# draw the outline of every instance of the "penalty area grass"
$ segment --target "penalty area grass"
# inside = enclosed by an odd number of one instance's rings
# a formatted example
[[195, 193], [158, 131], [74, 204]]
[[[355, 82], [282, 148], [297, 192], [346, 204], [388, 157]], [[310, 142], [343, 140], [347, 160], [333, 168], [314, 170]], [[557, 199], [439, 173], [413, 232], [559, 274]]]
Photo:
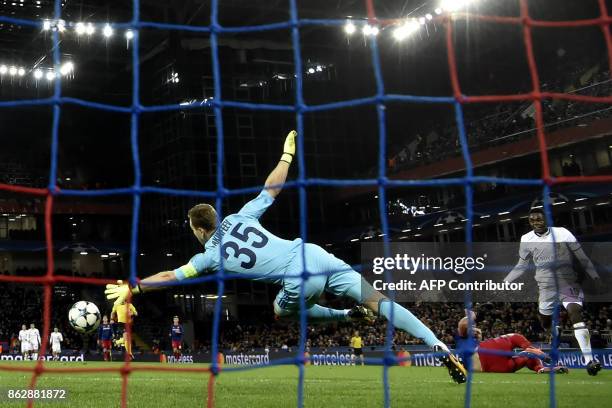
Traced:
[[[383, 368], [375, 366], [307, 366], [305, 370], [304, 407], [331, 407], [335, 408], [384, 407]], [[215, 406], [220, 408], [257, 407], [297, 407], [298, 368], [294, 366], [276, 366], [234, 372], [224, 371], [217, 377], [214, 391]], [[209, 373], [185, 373], [154, 371], [135, 371], [128, 376], [128, 407], [142, 408], [165, 407], [206, 407]], [[433, 367], [393, 367], [389, 371], [391, 407], [464, 407], [466, 386], [452, 383], [445, 369]], [[473, 376], [471, 407], [511, 408], [517, 407], [550, 407], [550, 377], [523, 370], [512, 374], [477, 373]], [[66, 399], [51, 401], [38, 400], [34, 406], [56, 406], [81, 408], [98, 407], [120, 407], [122, 378], [118, 373], [45, 373], [38, 380], [37, 389], [66, 389]], [[612, 370], [602, 370], [597, 377], [588, 376], [584, 369], [574, 369], [567, 375], [557, 375], [555, 379], [557, 407], [605, 407], [612, 399]], [[26, 400], [8, 400], [7, 393], [9, 389], [27, 389], [32, 373], [0, 371], [0, 407], [26, 407]], [[69, 363], [48, 362], [44, 364], [55, 367], [120, 367], [122, 363], [105, 363], [101, 362]], [[33, 363], [1, 361], [2, 365], [33, 366]], [[139, 366], [160, 366], [159, 363], [135, 363]]]

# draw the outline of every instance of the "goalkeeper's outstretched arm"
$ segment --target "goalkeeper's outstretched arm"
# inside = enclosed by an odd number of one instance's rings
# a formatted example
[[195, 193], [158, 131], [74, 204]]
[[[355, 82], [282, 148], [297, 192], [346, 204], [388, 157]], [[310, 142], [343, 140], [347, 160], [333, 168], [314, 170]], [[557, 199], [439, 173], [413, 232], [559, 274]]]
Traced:
[[143, 279], [138, 283], [138, 287], [141, 292], [147, 292], [155, 290], [163, 289], [167, 287], [172, 283], [177, 281], [176, 275], [174, 271], [163, 271]]
[[120, 280], [115, 284], [107, 284], [105, 292], [106, 298], [110, 300], [114, 300], [114, 304], [121, 304], [125, 302], [128, 297], [142, 293], [165, 288], [177, 281], [176, 275], [174, 271], [163, 271], [140, 280], [136, 286], [132, 287], [126, 282]]
[[[136, 286], [132, 287], [126, 282], [119, 281], [115, 284], [107, 284], [105, 292], [107, 299], [114, 300], [114, 304], [123, 304], [130, 296], [145, 292], [166, 288], [178, 280], [175, 271], [163, 271], [140, 280]], [[295, 143], [297, 132], [293, 130], [287, 136], [284, 144], [283, 153], [275, 169], [270, 173], [265, 182], [265, 186], [268, 190], [268, 193], [274, 198], [279, 194], [287, 177], [289, 167], [294, 157], [296, 148]], [[191, 263], [185, 266], [188, 270], [188, 275], [194, 276], [197, 274]]]
[[277, 165], [268, 176], [265, 182], [265, 187], [270, 195], [274, 198], [279, 194], [282, 189], [282, 185], [285, 183], [287, 176], [289, 167], [295, 154], [295, 139], [298, 133], [294, 130], [287, 135], [284, 145], [283, 153]]

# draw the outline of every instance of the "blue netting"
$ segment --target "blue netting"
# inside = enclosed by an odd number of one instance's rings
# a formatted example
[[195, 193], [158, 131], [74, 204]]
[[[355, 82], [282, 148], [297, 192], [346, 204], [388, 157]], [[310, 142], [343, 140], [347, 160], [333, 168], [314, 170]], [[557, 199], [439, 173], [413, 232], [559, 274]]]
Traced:
[[[89, 196], [132, 195], [133, 201], [129, 280], [133, 285], [137, 280], [138, 229], [142, 193], [209, 198], [215, 198], [220, 220], [223, 200], [230, 196], [258, 192], [261, 186], [229, 190], [223, 184], [224, 136], [222, 114], [224, 108], [289, 112], [295, 112], [298, 135], [303, 135], [304, 122], [303, 118], [305, 113], [375, 104], [378, 118], [379, 148], [378, 175], [376, 179], [345, 180], [308, 178], [304, 158], [304, 137], [297, 137], [298, 178], [294, 181], [286, 182], [284, 188], [297, 188], [299, 192], [300, 220], [300, 234], [303, 241], [307, 242], [307, 191], [309, 186], [377, 186], [379, 211], [386, 254], [388, 255], [389, 227], [386, 204], [386, 188], [391, 187], [429, 187], [459, 185], [464, 186], [466, 202], [465, 242], [472, 243], [473, 207], [473, 185], [477, 183], [491, 183], [526, 186], [541, 186], [544, 206], [548, 225], [552, 225], [549, 179], [515, 179], [475, 176], [467, 141], [461, 95], [439, 97], [387, 94], [385, 90], [377, 41], [375, 35], [369, 38], [377, 94], [370, 97], [310, 106], [304, 103], [303, 90], [300, 26], [342, 26], [346, 20], [299, 19], [296, 0], [289, 0], [290, 19], [286, 22], [244, 27], [222, 27], [218, 19], [219, 0], [212, 0], [210, 26], [191, 26], [140, 21], [140, 0], [133, 0], [133, 17], [130, 22], [113, 24], [114, 28], [131, 28], [134, 34], [132, 52], [133, 75], [132, 82], [132, 102], [130, 106], [118, 106], [93, 102], [62, 96], [61, 77], [55, 81], [53, 96], [49, 98], [0, 102], [0, 108], [28, 106], [53, 106], [53, 116], [51, 143], [51, 159], [48, 190], [51, 195]], [[139, 153], [139, 120], [142, 113], [167, 111], [214, 110], [217, 132], [217, 188], [213, 191], [200, 191], [142, 186]], [[61, 190], [57, 189], [58, 134], [62, 105], [77, 105], [93, 109], [129, 114], [131, 118], [131, 131], [130, 136], [134, 176], [134, 183], [131, 187], [90, 191], [74, 190]], [[453, 105], [466, 172], [466, 177], [431, 180], [388, 180], [386, 173], [386, 147], [387, 143], [385, 105], [390, 102]], [[210, 34], [215, 94], [212, 100], [202, 103], [143, 106], [140, 101], [139, 28], [198, 32]], [[257, 104], [224, 100], [221, 89], [218, 37], [225, 33], [244, 33], [276, 30], [291, 29], [296, 82], [295, 101], [293, 105]], [[218, 353], [219, 328], [225, 279], [244, 278], [240, 275], [226, 273], [222, 266], [217, 274], [191, 280], [190, 284], [216, 280], [218, 287], [218, 297], [215, 304], [212, 338], [212, 356]], [[297, 405], [302, 408], [304, 400], [304, 375], [307, 315], [301, 312], [299, 348], [296, 357], [271, 362], [271, 365], [296, 364], [299, 370]], [[367, 358], [368, 363], [383, 365], [384, 405], [390, 407], [389, 368], [399, 362], [391, 349], [394, 328], [389, 323], [384, 358]], [[42, 28], [42, 22], [0, 16], [0, 22]], [[58, 30], [52, 30], [53, 60], [56, 67], [60, 66], [60, 43]], [[472, 373], [470, 369], [466, 390], [465, 407], [471, 406]], [[550, 375], [550, 406], [556, 406], [554, 375]], [[61, 20], [61, 0], [54, 0], [54, 22]], [[220, 370], [217, 359], [212, 358], [211, 375], [217, 375]], [[227, 367], [223, 371], [237, 371], [262, 367]], [[541, 116], [540, 95], [532, 98], [536, 103], [537, 114]], [[303, 285], [300, 295], [300, 309], [305, 310]], [[373, 20], [373, 2], [366, 0], [366, 4]], [[471, 310], [471, 295], [466, 293], [466, 308]], [[557, 324], [559, 311], [557, 306], [554, 311], [553, 326]], [[312, 274], [305, 270], [302, 276], [306, 281]], [[539, 94], [537, 74], [532, 79]], [[556, 361], [559, 352], [554, 348], [551, 354]], [[522, 11], [526, 13], [526, 2], [522, 1]], [[302, 255], [305, 266], [305, 253], [302, 245]], [[386, 277], [390, 280], [390, 271], [385, 271]], [[469, 358], [473, 350], [465, 350]], [[449, 31], [452, 23], [446, 22]]]

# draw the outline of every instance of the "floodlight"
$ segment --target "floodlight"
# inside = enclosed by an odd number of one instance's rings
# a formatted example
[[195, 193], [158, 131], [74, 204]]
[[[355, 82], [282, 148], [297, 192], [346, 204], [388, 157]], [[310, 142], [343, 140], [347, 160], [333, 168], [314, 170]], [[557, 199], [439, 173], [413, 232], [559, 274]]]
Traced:
[[348, 34], [352, 34], [356, 31], [356, 27], [353, 23], [349, 22], [348, 21], [344, 27], [344, 31]]
[[106, 38], [110, 38], [113, 34], [113, 30], [111, 26], [108, 24], [106, 24], [103, 29], [103, 34]]

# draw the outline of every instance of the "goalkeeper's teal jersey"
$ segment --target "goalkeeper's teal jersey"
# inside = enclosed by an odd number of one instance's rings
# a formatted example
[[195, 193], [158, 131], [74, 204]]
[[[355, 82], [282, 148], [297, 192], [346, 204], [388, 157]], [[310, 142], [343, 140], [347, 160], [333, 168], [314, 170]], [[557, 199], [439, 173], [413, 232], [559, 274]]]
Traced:
[[189, 263], [175, 270], [176, 278], [180, 280], [210, 273], [215, 273], [220, 269], [222, 257], [225, 272], [248, 275], [249, 279], [266, 281], [272, 283], [281, 283], [287, 267], [292, 261], [301, 245], [302, 239], [297, 239], [290, 241], [279, 238], [262, 227], [258, 220], [268, 207], [274, 202], [274, 198], [264, 189], [257, 197], [246, 204], [238, 213], [227, 216], [204, 246], [205, 251], [192, 257]]

